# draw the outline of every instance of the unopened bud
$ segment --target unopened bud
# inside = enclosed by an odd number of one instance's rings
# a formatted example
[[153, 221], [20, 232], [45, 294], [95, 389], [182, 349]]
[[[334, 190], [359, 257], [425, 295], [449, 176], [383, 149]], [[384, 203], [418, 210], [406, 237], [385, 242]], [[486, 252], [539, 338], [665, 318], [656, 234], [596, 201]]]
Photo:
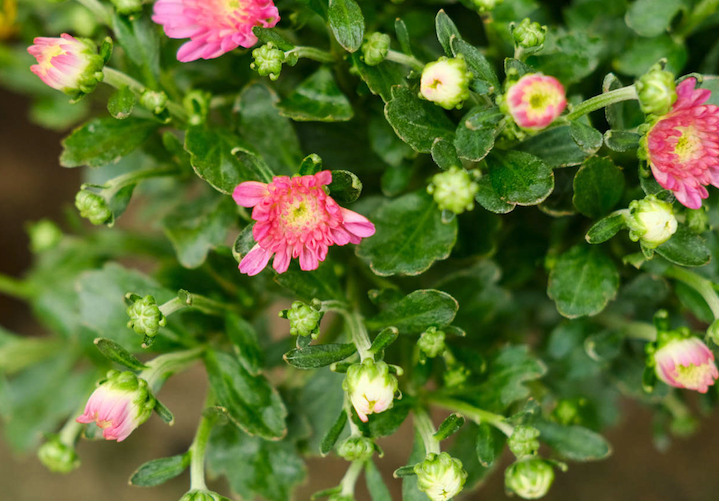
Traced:
[[161, 91], [145, 90], [140, 97], [140, 103], [142, 106], [156, 115], [162, 113], [165, 109], [168, 99], [167, 95]]
[[434, 327], [430, 327], [421, 335], [417, 343], [419, 348], [427, 357], [432, 358], [439, 356], [445, 351], [445, 333], [442, 331]]
[[384, 361], [375, 362], [370, 358], [349, 367], [342, 387], [347, 393], [348, 397], [361, 421], [368, 422], [368, 414], [380, 413], [392, 407], [398, 384], [397, 378], [389, 372], [389, 367]]
[[204, 489], [195, 489], [197, 490], [192, 490], [183, 495], [180, 501], [230, 501], [230, 499], [215, 492]]
[[479, 12], [488, 12], [494, 9], [497, 5], [501, 4], [505, 0], [471, 0]]
[[164, 327], [167, 322], [166, 318], [160, 310], [154, 297], [149, 294], [143, 298], [137, 300], [125, 310], [130, 318], [127, 324], [128, 328], [133, 329], [137, 334], [146, 336], [152, 338], [156, 335], [160, 327]]
[[431, 184], [428, 185], [427, 192], [433, 195], [435, 201], [441, 210], [448, 210], [457, 214], [473, 210], [474, 206], [474, 198], [480, 188], [467, 171], [458, 167], [454, 166], [448, 170], [434, 175]]
[[514, 26], [512, 34], [514, 41], [517, 46], [525, 49], [539, 47], [544, 44], [547, 27], [541, 25], [537, 22], [531, 22], [530, 18], [525, 18], [518, 25]]
[[260, 76], [268, 76], [273, 81], [277, 80], [282, 70], [282, 65], [285, 60], [285, 55], [283, 51], [277, 48], [272, 43], [268, 43], [258, 48], [253, 50], [252, 54], [254, 61], [250, 66], [253, 70], [257, 71]]
[[677, 99], [676, 87], [674, 75], [668, 71], [661, 69], [660, 65], [655, 65], [650, 70], [637, 80], [635, 84], [641, 109], [645, 114], [662, 115], [667, 113]]
[[657, 377], [665, 383], [671, 386], [697, 391], [705, 394], [719, 376], [719, 371], [716, 366], [713, 353], [700, 338], [694, 336], [688, 328], [684, 327], [675, 330], [658, 332], [657, 341], [646, 346], [648, 366], [654, 368]]
[[454, 458], [445, 452], [438, 454], [432, 453], [428, 454], [423, 462], [419, 463], [414, 466], [414, 471], [417, 476], [418, 486], [432, 501], [449, 501], [461, 492], [466, 481], [467, 473], [463, 468], [462, 462], [458, 459]]
[[632, 201], [629, 206], [630, 215], [624, 218], [629, 229], [629, 236], [632, 241], [640, 241], [643, 246], [650, 249], [654, 249], [668, 240], [676, 232], [678, 224], [673, 212], [672, 204], [658, 199], [651, 194], [643, 199]]
[[375, 448], [373, 441], [367, 437], [359, 436], [351, 436], [340, 444], [337, 450], [338, 455], [348, 461], [365, 461], [371, 458], [374, 452]]
[[320, 324], [323, 314], [319, 309], [308, 305], [300, 301], [294, 301], [290, 309], [282, 310], [278, 315], [282, 318], [287, 318], [290, 322], [290, 334], [294, 336], [311, 336], [315, 338], [319, 335], [320, 329]]
[[383, 33], [373, 32], [362, 45], [362, 51], [365, 64], [372, 66], [380, 64], [387, 56], [389, 49], [391, 40], [389, 35]]
[[82, 190], [77, 193], [75, 200], [75, 204], [81, 216], [88, 219], [92, 224], [97, 225], [103, 224], [109, 221], [112, 217], [112, 213], [109, 208], [106, 201], [101, 195], [86, 190]]
[[53, 221], [46, 219], [28, 224], [27, 229], [30, 241], [30, 248], [33, 253], [38, 253], [55, 248], [62, 238], [63, 234], [59, 227]]
[[51, 472], [66, 474], [71, 472], [80, 466], [80, 460], [74, 448], [65, 444], [60, 441], [59, 437], [55, 435], [49, 438], [50, 439], [39, 447], [38, 452], [38, 458]]
[[551, 465], [546, 461], [540, 458], [535, 457], [516, 461], [505, 470], [505, 485], [506, 489], [525, 499], [537, 499], [543, 497], [549, 490], [554, 480], [554, 471]]
[[142, 10], [143, 4], [142, 0], [111, 0], [114, 5], [117, 12], [124, 15], [127, 15], [139, 12]]
[[447, 387], [459, 387], [463, 385], [467, 380], [470, 374], [468, 369], [465, 366], [457, 364], [457, 365], [450, 366], [444, 374], [444, 382]]
[[461, 55], [455, 58], [440, 57], [437, 61], [428, 63], [423, 70], [420, 83], [420, 96], [448, 110], [455, 108], [461, 108], [465, 100], [469, 98], [469, 86], [473, 75], [469, 72], [464, 59]]
[[537, 439], [540, 434], [539, 430], [531, 426], [523, 425], [519, 425], [514, 428], [513, 434], [506, 440], [509, 448], [516, 457], [520, 459], [526, 456], [531, 456], [535, 455], [540, 445]]

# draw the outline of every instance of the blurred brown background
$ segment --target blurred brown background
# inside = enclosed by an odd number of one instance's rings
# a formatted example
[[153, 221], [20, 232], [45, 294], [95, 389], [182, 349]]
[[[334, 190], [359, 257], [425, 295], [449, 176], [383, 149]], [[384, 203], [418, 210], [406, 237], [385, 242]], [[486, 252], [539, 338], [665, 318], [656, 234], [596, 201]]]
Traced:
[[[203, 370], [193, 370], [171, 379], [162, 391], [162, 400], [175, 412], [176, 424], [171, 429], [154, 416], [123, 443], [80, 443], [78, 448], [83, 467], [68, 476], [52, 475], [32, 456], [15, 458], [0, 439], [0, 501], [88, 501], [98, 499], [105, 501], [177, 501], [188, 488], [189, 480], [186, 475], [153, 489], [141, 489], [128, 486], [127, 479], [137, 466], [150, 459], [182, 453], [190, 444], [201, 406], [206, 382]], [[614, 455], [604, 462], [571, 465], [568, 473], [559, 475], [546, 501], [589, 501], [610, 499], [616, 501], [710, 501], [719, 499], [719, 416], [704, 420], [701, 429], [694, 437], [675, 441], [668, 453], [660, 453], [652, 446], [651, 415], [645, 410], [628, 403], [624, 417], [619, 427], [606, 433], [614, 448]], [[57, 161], [62, 135], [47, 131], [26, 121], [27, 102], [24, 98], [0, 90], [0, 272], [19, 277], [31, 262], [23, 222], [47, 217], [60, 221], [63, 208], [70, 206], [80, 183], [79, 170], [60, 168]], [[378, 463], [397, 501], [401, 499], [399, 481], [391, 479], [391, 471], [405, 463], [410, 448], [411, 432], [408, 421], [399, 433], [380, 444], [387, 454]], [[344, 472], [345, 462], [327, 458], [309, 460], [309, 477], [298, 493], [297, 500], [306, 501], [314, 491], [336, 485]], [[12, 331], [28, 335], [39, 334], [39, 329], [23, 304], [0, 294], [0, 324]], [[502, 470], [497, 470], [481, 489], [463, 499], [505, 500]], [[356, 501], [369, 500], [361, 479]], [[216, 486], [220, 492], [227, 492], [221, 481]]]

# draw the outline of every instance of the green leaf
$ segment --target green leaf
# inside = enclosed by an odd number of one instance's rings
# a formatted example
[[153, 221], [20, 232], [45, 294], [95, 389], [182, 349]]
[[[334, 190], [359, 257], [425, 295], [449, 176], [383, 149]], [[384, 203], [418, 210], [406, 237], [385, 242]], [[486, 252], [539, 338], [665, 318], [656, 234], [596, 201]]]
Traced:
[[385, 276], [399, 274], [416, 275], [425, 271], [437, 260], [447, 259], [457, 238], [457, 226], [456, 219], [446, 224], [441, 221], [441, 213], [431, 197], [423, 191], [405, 195], [379, 207], [370, 218], [376, 226], [376, 233], [373, 237], [363, 240], [356, 252], [359, 257], [367, 261], [375, 274]]
[[226, 353], [208, 350], [205, 355], [205, 364], [209, 378], [210, 384], [216, 396], [218, 404], [226, 409], [232, 422], [246, 433], [268, 440], [275, 440], [280, 439], [286, 435], [287, 429], [285, 422], [287, 411], [279, 395], [264, 376], [252, 376], [239, 362], [236, 357]]
[[312, 431], [307, 441], [306, 449], [309, 454], [316, 454], [320, 449], [322, 440], [327, 430], [332, 427], [343, 408], [345, 395], [341, 385], [345, 375], [326, 370], [314, 371], [299, 390], [298, 400], [297, 404], [302, 416], [310, 426]]
[[624, 191], [625, 179], [622, 170], [614, 164], [610, 158], [604, 157], [590, 157], [581, 167], [574, 178], [573, 186], [574, 192], [573, 203], [579, 212], [588, 217], [597, 218], [606, 214], [619, 202]]
[[485, 84], [488, 94], [500, 90], [500, 84], [496, 74], [492, 66], [481, 52], [477, 48], [461, 39], [458, 35], [457, 37], [452, 37], [450, 41], [452, 52], [454, 56], [463, 55], [469, 70], [472, 74], [475, 81], [479, 81]]
[[498, 214], [505, 214], [511, 212], [516, 207], [516, 203], [508, 203], [503, 200], [493, 186], [492, 181], [489, 175], [486, 175], [481, 178], [477, 182], [479, 189], [474, 199], [484, 208], [489, 211]]
[[305, 157], [302, 161], [299, 168], [299, 173], [301, 176], [308, 175], [313, 175], [321, 171], [323, 163], [321, 157], [314, 153]]
[[534, 424], [540, 432], [539, 438], [566, 459], [584, 462], [604, 459], [610, 455], [612, 451], [610, 444], [600, 435], [586, 428], [579, 426], [564, 426], [548, 421], [540, 420]]
[[170, 426], [174, 425], [174, 416], [170, 409], [165, 406], [160, 400], [156, 400], [154, 410], [163, 421]]
[[567, 167], [581, 164], [587, 158], [588, 154], [583, 151], [572, 137], [571, 130], [571, 126], [567, 125], [549, 129], [529, 138], [517, 145], [516, 150], [523, 151], [532, 154], [542, 159], [546, 162], [553, 168]]
[[499, 196], [501, 200], [507, 203], [521, 205], [535, 205], [547, 198], [554, 188], [554, 177], [551, 168], [541, 159], [533, 155], [519, 151], [504, 151], [494, 150], [486, 159], [489, 171], [492, 187]]
[[397, 86], [392, 88], [392, 99], [385, 106], [385, 117], [396, 133], [401, 139], [415, 150], [421, 153], [430, 153], [434, 142], [438, 138], [448, 138], [453, 135], [455, 126], [444, 113], [441, 108], [428, 101], [420, 99], [416, 93], [405, 87]]
[[129, 117], [133, 110], [136, 103], [136, 98], [134, 93], [129, 87], [125, 86], [115, 91], [109, 98], [107, 107], [110, 114], [116, 119], [124, 119]]
[[130, 485], [141, 487], [152, 487], [160, 485], [171, 479], [175, 478], [183, 473], [190, 463], [191, 458], [189, 453], [185, 453], [169, 457], [152, 460], [141, 465], [132, 475], [129, 480]]
[[481, 423], [478, 428], [476, 447], [477, 458], [482, 466], [486, 468], [492, 467], [496, 461], [500, 456], [506, 440], [505, 436], [496, 428], [486, 423]]
[[411, 409], [414, 404], [413, 400], [409, 397], [405, 397], [401, 400], [395, 400], [393, 405], [390, 409], [378, 414], [372, 414], [369, 418], [369, 422], [370, 436], [375, 438], [393, 435], [407, 418]]
[[295, 48], [295, 46], [278, 32], [278, 30], [269, 28], [265, 28], [261, 26], [255, 26], [251, 29], [257, 38], [264, 43], [273, 43], [278, 48], [283, 51], [289, 51]]
[[558, 310], [564, 317], [575, 318], [587, 315], [594, 315], [602, 311], [610, 300], [616, 296], [619, 284], [619, 274], [613, 261], [597, 246], [576, 245], [558, 257], [554, 267], [549, 275], [548, 292], [549, 297], [555, 301]]
[[257, 335], [251, 324], [239, 316], [234, 314], [229, 314], [225, 320], [225, 331], [229, 339], [234, 345], [239, 361], [249, 374], [255, 376], [260, 374], [262, 369], [263, 363], [264, 353], [258, 344]]
[[626, 24], [642, 37], [652, 37], [660, 35], [666, 32], [670, 27], [672, 20], [684, 5], [683, 0], [663, 0], [660, 2], [653, 0], [637, 0], [631, 4], [625, 17]]
[[585, 238], [588, 243], [593, 244], [597, 244], [602, 243], [610, 239], [620, 231], [626, 227], [624, 215], [621, 212], [608, 215], [595, 223], [588, 231]]
[[357, 200], [361, 194], [363, 185], [359, 178], [352, 172], [344, 170], [332, 170], [332, 183], [328, 186], [331, 195], [336, 201], [342, 204], [348, 204]]
[[245, 181], [256, 181], [269, 182], [273, 176], [266, 167], [259, 163], [259, 158], [249, 152], [247, 143], [225, 128], [207, 129], [203, 126], [191, 126], [187, 131], [185, 137], [185, 149], [190, 154], [192, 166], [198, 176], [207, 182], [218, 191], [225, 194], [231, 194], [236, 186]]
[[281, 114], [295, 121], [322, 121], [329, 122], [350, 120], [355, 115], [348, 99], [340, 90], [337, 85], [330, 69], [324, 66], [298, 85], [292, 94], [277, 104]]
[[392, 501], [391, 495], [382, 477], [381, 473], [372, 460], [366, 462], [365, 469], [365, 478], [368, 491], [370, 495], [371, 501]]
[[274, 281], [291, 292], [301, 300], [308, 302], [315, 298], [323, 300], [334, 299], [344, 301], [345, 297], [342, 291], [335, 267], [331, 261], [325, 261], [318, 269], [309, 272], [301, 271], [296, 264], [292, 264], [286, 272], [275, 276]]
[[465, 419], [462, 415], [457, 413], [453, 413], [444, 420], [441, 424], [434, 436], [439, 441], [445, 440], [457, 432], [465, 423]]
[[500, 131], [497, 125], [505, 116], [496, 105], [488, 108], [474, 108], [461, 120], [459, 125], [456, 130], [456, 135], [454, 141], [454, 145], [458, 156], [463, 159], [478, 162], [482, 160], [490, 151], [494, 145], [495, 137]]
[[582, 151], [590, 155], [594, 154], [601, 148], [603, 141], [603, 137], [601, 132], [590, 126], [578, 121], [573, 121], [570, 125], [570, 134], [572, 138]]
[[625, 152], [635, 150], [639, 147], [641, 135], [632, 132], [620, 130], [607, 130], [604, 135], [604, 142], [609, 149], [619, 152]]
[[353, 0], [329, 0], [328, 21], [331, 30], [335, 38], [343, 48], [349, 52], [356, 52], [361, 46], [363, 41], [365, 26], [365, 22], [359, 5]]
[[[428, 501], [428, 497], [423, 491], [419, 490], [417, 475], [408, 475], [403, 477], [402, 484], [402, 501]], [[408, 465], [413, 465], [422, 462], [425, 458], [425, 447], [421, 436], [415, 431], [412, 451], [408, 460]]]
[[453, 143], [449, 140], [444, 138], [437, 138], [432, 146], [431, 155], [434, 161], [441, 169], [446, 170], [454, 166], [461, 166], [461, 161], [458, 155], [457, 149]]
[[314, 369], [327, 366], [345, 359], [354, 354], [357, 350], [352, 342], [347, 344], [329, 344], [311, 345], [301, 349], [294, 349], [285, 354], [283, 358], [291, 366], [301, 369]]
[[399, 333], [398, 329], [393, 326], [386, 328], [379, 333], [373, 341], [369, 351], [374, 354], [380, 353], [397, 340]]
[[544, 73], [555, 77], [566, 85], [572, 84], [580, 81], [591, 74], [599, 65], [604, 48], [604, 44], [601, 37], [594, 36], [587, 30], [576, 31], [560, 28], [550, 30], [547, 35], [544, 49], [537, 55], [530, 56], [528, 61], [531, 66]]
[[250, 500], [259, 497], [268, 501], [286, 501], [293, 498], [294, 488], [303, 481], [306, 475], [306, 467], [293, 442], [287, 439], [280, 441], [268, 441], [261, 438], [248, 436], [233, 426], [223, 426], [215, 428], [210, 440], [207, 456], [208, 468], [215, 474], [223, 474], [227, 477], [230, 487], [244, 499]]
[[710, 251], [703, 238], [689, 230], [687, 226], [680, 224], [672, 237], [666, 242], [657, 247], [655, 251], [660, 255], [673, 263], [683, 266], [691, 267], [702, 266], [710, 262], [712, 257]]
[[228, 197], [214, 195], [187, 202], [179, 206], [164, 219], [162, 223], [165, 233], [175, 249], [179, 263], [186, 268], [197, 268], [204, 263], [210, 250], [225, 243], [228, 228], [232, 227], [237, 217], [237, 211], [234, 201]]
[[60, 158], [60, 164], [64, 167], [77, 167], [85, 165], [92, 167], [98, 167], [117, 162], [143, 144], [158, 127], [157, 123], [147, 120], [131, 117], [121, 121], [110, 117], [94, 118], [77, 128], [62, 141], [63, 151]]
[[93, 343], [105, 357], [112, 361], [134, 370], [140, 371], [148, 367], [117, 343], [109, 339], [101, 338], [96, 338]]
[[445, 52], [446, 56], [451, 57], [454, 55], [451, 47], [451, 40], [453, 36], [457, 40], [461, 40], [461, 36], [456, 26], [443, 9], [441, 9], [437, 14], [435, 20], [435, 26], [437, 37], [441, 45]]
[[264, 84], [254, 83], [245, 87], [239, 96], [237, 103], [239, 107], [239, 130], [242, 138], [256, 149], [274, 173], [290, 175], [296, 173], [302, 158], [302, 153], [298, 137], [290, 120], [280, 115], [279, 111], [275, 106], [280, 101], [275, 92]]
[[453, 297], [444, 292], [432, 289], [416, 290], [390, 306], [376, 316], [366, 322], [368, 328], [375, 330], [394, 326], [403, 334], [420, 334], [430, 327], [442, 328], [450, 324], [456, 315], [459, 305]]
[[396, 37], [400, 45], [401, 49], [403, 53], [408, 55], [412, 55], [411, 45], [410, 40], [409, 33], [406, 24], [400, 17], [396, 18], [394, 26], [395, 26]]
[[613, 65], [616, 70], [629, 76], [638, 77], [645, 73], [661, 58], [667, 58], [667, 70], [677, 75], [686, 64], [688, 55], [685, 47], [666, 34], [665, 34], [654, 38], [638, 38], [631, 42], [627, 48], [619, 54], [617, 58], [613, 61]]
[[142, 80], [151, 88], [156, 89], [160, 76], [160, 31], [155, 23], [151, 21], [149, 15], [126, 16], [115, 13], [112, 19], [112, 28], [116, 40], [123, 49], [127, 59], [135, 66], [142, 76]]
[[232, 248], [232, 253], [235, 260], [239, 263], [244, 256], [256, 245], [253, 235], [254, 222], [245, 226], [236, 238]]
[[347, 416], [346, 412], [343, 408], [337, 418], [332, 425], [327, 431], [323, 437], [320, 446], [320, 454], [325, 457], [333, 448], [347, 424]]
[[351, 55], [352, 62], [359, 75], [366, 84], [372, 93], [381, 97], [383, 101], [388, 102], [392, 97], [392, 87], [399, 85], [406, 85], [405, 77], [409, 71], [406, 66], [390, 61], [386, 60], [375, 66], [370, 66], [364, 63], [362, 59], [362, 54], [358, 51]]

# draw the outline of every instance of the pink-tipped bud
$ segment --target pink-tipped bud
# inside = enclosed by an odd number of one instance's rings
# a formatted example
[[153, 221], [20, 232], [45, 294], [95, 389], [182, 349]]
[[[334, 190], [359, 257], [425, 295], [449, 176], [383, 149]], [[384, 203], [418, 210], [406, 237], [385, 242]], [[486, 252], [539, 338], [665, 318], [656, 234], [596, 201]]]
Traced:
[[719, 372], [714, 361], [714, 355], [702, 340], [693, 336], [684, 336], [677, 334], [659, 342], [658, 348], [653, 355], [657, 377], [667, 384], [676, 387], [699, 391], [705, 394], [719, 376]]
[[507, 110], [517, 125], [524, 129], [536, 131], [546, 128], [563, 112], [567, 104], [564, 86], [556, 78], [538, 73], [525, 75], [509, 88], [505, 97], [505, 104]]

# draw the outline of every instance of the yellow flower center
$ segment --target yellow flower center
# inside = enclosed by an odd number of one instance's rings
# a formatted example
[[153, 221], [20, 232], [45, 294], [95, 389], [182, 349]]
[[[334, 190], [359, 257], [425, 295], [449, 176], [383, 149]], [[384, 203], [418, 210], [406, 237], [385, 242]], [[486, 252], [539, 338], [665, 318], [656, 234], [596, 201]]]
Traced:
[[41, 62], [39, 63], [42, 69], [46, 70], [50, 69], [53, 65], [53, 58], [62, 55], [66, 53], [59, 45], [55, 45], [47, 50], [44, 55], [45, 56]]
[[528, 88], [523, 97], [523, 101], [527, 104], [527, 116], [532, 119], [546, 115], [548, 106], [555, 106], [559, 105], [562, 99], [562, 95], [549, 83], [545, 82], [536, 82]]
[[688, 366], [677, 366], [676, 371], [676, 379], [683, 387], [690, 388], [697, 388], [705, 379], [708, 367], [704, 365], [699, 366], [692, 364]]
[[692, 127], [677, 127], [676, 129], [681, 131], [683, 133], [679, 138], [675, 147], [674, 152], [679, 158], [680, 162], [684, 162], [695, 159], [701, 152], [701, 142], [695, 131]]

